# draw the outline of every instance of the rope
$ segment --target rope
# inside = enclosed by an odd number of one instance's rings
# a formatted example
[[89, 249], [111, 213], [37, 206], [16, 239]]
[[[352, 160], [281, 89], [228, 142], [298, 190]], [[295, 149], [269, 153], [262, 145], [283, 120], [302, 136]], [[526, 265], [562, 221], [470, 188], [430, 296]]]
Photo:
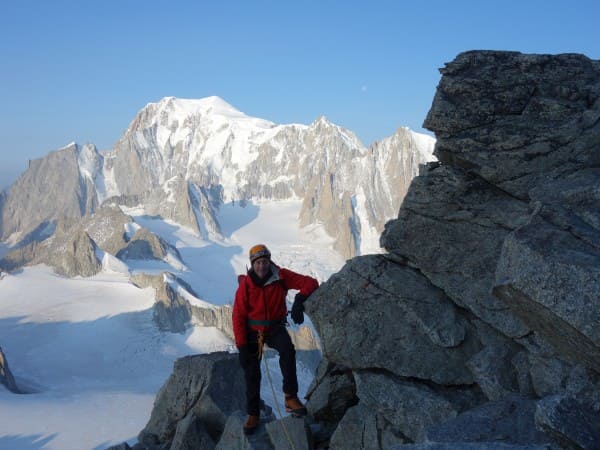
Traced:
[[[273, 384], [270, 371], [267, 362], [266, 356], [263, 360], [268, 379], [272, 393], [274, 402], [278, 413], [280, 418], [279, 421], [282, 427], [290, 446], [291, 450], [296, 450], [296, 447], [295, 447], [283, 420], [283, 416], [280, 409], [279, 404], [276, 400], [275, 402], [276, 395]], [[258, 352], [260, 358], [263, 354], [264, 338], [264, 333], [261, 331], [259, 331], [258, 336]]]

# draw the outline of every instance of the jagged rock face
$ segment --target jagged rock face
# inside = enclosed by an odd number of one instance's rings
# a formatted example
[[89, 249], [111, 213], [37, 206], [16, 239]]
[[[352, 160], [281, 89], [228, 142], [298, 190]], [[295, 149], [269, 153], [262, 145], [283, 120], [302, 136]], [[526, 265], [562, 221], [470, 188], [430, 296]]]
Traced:
[[[26, 265], [45, 263], [55, 268], [57, 272], [65, 275], [71, 273], [82, 276], [89, 276], [98, 272], [101, 265], [97, 255], [89, 253], [98, 247], [114, 256], [127, 245], [125, 233], [125, 226], [132, 222], [132, 218], [124, 213], [117, 206], [102, 206], [93, 214], [84, 216], [80, 221], [62, 220], [57, 224], [43, 224], [21, 241], [21, 245], [7, 254], [0, 262], [0, 266], [8, 270], [14, 270]], [[85, 244], [86, 238], [91, 243]]]
[[221, 234], [220, 226], [216, 218], [216, 212], [213, 205], [219, 205], [222, 200], [219, 192], [212, 192], [210, 188], [200, 186], [178, 175], [166, 181], [160, 189], [155, 189], [145, 196], [143, 203], [148, 214], [157, 215], [189, 227], [204, 239], [212, 238]]
[[600, 246], [589, 246], [569, 232], [560, 229], [535, 215], [529, 224], [515, 231], [505, 240], [497, 270], [498, 283], [494, 288], [494, 294], [505, 301], [511, 311], [551, 343], [558, 353], [568, 360], [577, 362], [589, 367], [600, 373], [600, 306], [597, 301], [600, 290]]
[[8, 362], [3, 351], [0, 346], [0, 384], [4, 385], [8, 390], [14, 393], [21, 393], [17, 385], [8, 365]]
[[29, 244], [9, 252], [0, 262], [0, 266], [6, 270], [14, 270], [25, 265], [46, 264], [54, 269], [56, 273], [68, 277], [82, 276], [87, 277], [97, 274], [102, 268], [102, 263], [99, 259], [97, 251], [97, 245], [83, 229], [68, 222], [59, 222], [55, 234], [42, 242], [34, 241]]
[[600, 62], [576, 54], [552, 55], [527, 55], [511, 52], [465, 52], [441, 70], [443, 76], [424, 126], [437, 134], [436, 154], [441, 161], [451, 165], [465, 167], [501, 189], [519, 198], [528, 199], [530, 190], [546, 178], [557, 179], [581, 169], [598, 165], [600, 158], [597, 148], [600, 129]]
[[90, 179], [82, 175], [79, 168], [78, 158], [82, 149], [73, 144], [60, 150], [52, 152], [43, 158], [30, 161], [29, 167], [11, 187], [1, 212], [2, 233], [0, 239], [6, 239], [13, 233], [18, 231], [25, 234], [38, 227], [41, 223], [64, 218], [78, 218], [93, 211], [99, 205], [95, 187]]
[[116, 256], [118, 252], [127, 245], [126, 234], [126, 226], [132, 223], [133, 219], [122, 211], [118, 206], [110, 205], [103, 205], [92, 215], [85, 216], [81, 222], [81, 226], [101, 249], [111, 254]]
[[102, 264], [99, 260], [96, 252], [97, 246], [87, 233], [82, 231], [75, 234], [67, 234], [59, 233], [48, 240], [47, 248], [34, 263], [44, 263], [53, 267], [56, 272], [64, 276], [71, 277], [79, 276], [88, 277], [97, 274], [102, 268]]
[[[512, 52], [467, 52], [446, 66], [426, 124], [437, 135], [435, 154], [441, 162], [427, 165], [410, 185], [397, 219], [387, 224], [380, 240], [389, 255], [352, 260], [307, 300], [306, 308], [321, 336], [324, 352], [329, 362], [345, 366], [356, 383], [357, 402], [332, 426], [332, 448], [363, 442], [355, 448], [405, 448], [398, 444], [436, 439], [450, 442], [417, 446], [411, 448], [459, 448], [466, 439], [479, 448], [494, 448], [489, 441], [496, 440], [497, 424], [484, 425], [490, 414], [499, 416], [508, 437], [503, 444], [534, 448], [553, 440], [556, 446], [600, 445], [594, 429], [585, 426], [593, 415], [581, 415], [600, 409], [600, 345], [597, 325], [600, 318], [600, 219], [599, 163], [600, 135], [600, 63], [578, 55], [524, 55]], [[379, 375], [386, 382], [381, 390], [393, 399], [403, 386], [432, 389], [434, 394], [449, 402], [449, 410], [435, 417], [430, 414], [445, 410], [438, 405], [414, 408], [409, 420], [416, 421], [421, 414], [434, 419], [429, 424], [408, 426], [399, 418], [402, 409], [384, 412], [385, 400], [369, 392], [379, 382], [359, 383]], [[308, 405], [310, 411], [329, 411], [323, 401], [335, 387], [332, 374], [320, 376]], [[532, 433], [537, 399], [559, 394], [560, 402], [548, 400], [535, 418], [546, 434]], [[510, 400], [515, 393], [529, 397], [521, 407]], [[365, 435], [379, 440], [376, 445], [364, 444]], [[568, 429], [558, 423], [574, 423]], [[407, 277], [408, 269], [419, 275]]]
[[437, 286], [443, 289], [456, 304], [471, 311], [485, 321], [511, 337], [518, 337], [526, 334], [530, 331], [518, 318], [508, 312], [506, 305], [491, 295], [491, 289], [495, 280], [495, 268], [501, 252], [503, 242], [509, 232], [526, 223], [529, 212], [527, 204], [510, 196], [481, 179], [456, 168], [443, 165], [432, 164], [425, 169], [423, 175], [415, 178], [402, 206], [397, 220], [389, 222], [381, 238], [382, 245], [391, 253], [402, 256], [414, 264]]
[[324, 224], [326, 231], [332, 236], [337, 237], [333, 247], [347, 258], [377, 249], [366, 248], [360, 244], [361, 236], [371, 228], [378, 233], [382, 231], [385, 222], [395, 215], [411, 181], [418, 172], [419, 165], [432, 160], [431, 153], [433, 141], [417, 140], [416, 135], [401, 127], [393, 136], [371, 146], [367, 152], [354, 155], [349, 165], [345, 159], [343, 149], [337, 154], [325, 156], [318, 161], [336, 161], [332, 164], [316, 169], [317, 176], [312, 177], [305, 191], [300, 217], [302, 226], [318, 221]]

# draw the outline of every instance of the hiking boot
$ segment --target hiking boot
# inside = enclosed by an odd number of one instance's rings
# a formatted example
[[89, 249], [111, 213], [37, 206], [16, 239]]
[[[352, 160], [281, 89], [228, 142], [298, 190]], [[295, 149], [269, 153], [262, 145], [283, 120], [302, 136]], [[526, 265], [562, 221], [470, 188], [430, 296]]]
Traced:
[[306, 408], [295, 395], [291, 396], [285, 395], [285, 404], [286, 412], [290, 413], [293, 417], [302, 417], [306, 416], [307, 412]]
[[257, 415], [248, 415], [247, 419], [243, 425], [243, 430], [244, 434], [248, 435], [254, 433], [256, 430], [260, 422], [260, 417]]

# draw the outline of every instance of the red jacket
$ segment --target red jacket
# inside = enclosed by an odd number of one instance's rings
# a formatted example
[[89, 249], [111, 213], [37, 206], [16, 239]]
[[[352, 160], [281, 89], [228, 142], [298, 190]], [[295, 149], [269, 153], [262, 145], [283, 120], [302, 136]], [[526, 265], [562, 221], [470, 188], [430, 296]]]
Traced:
[[236, 346], [240, 347], [247, 343], [247, 329], [267, 331], [271, 325], [265, 324], [248, 323], [248, 321], [285, 321], [287, 310], [285, 301], [288, 289], [295, 289], [307, 297], [318, 288], [318, 281], [312, 277], [299, 274], [271, 263], [271, 276], [262, 287], [255, 284], [249, 275], [241, 276], [235, 296], [232, 318]]

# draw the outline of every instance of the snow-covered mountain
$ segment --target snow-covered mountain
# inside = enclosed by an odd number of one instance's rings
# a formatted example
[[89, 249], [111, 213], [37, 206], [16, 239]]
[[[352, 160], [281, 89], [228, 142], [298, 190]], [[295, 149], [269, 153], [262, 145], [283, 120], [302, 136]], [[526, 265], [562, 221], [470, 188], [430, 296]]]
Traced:
[[410, 180], [417, 173], [419, 164], [433, 159], [433, 138], [401, 128], [392, 136], [374, 144], [368, 150], [351, 131], [342, 128], [321, 117], [309, 125], [293, 124], [281, 125], [245, 115], [218, 97], [193, 100], [169, 97], [148, 105], [139, 112], [112, 150], [101, 154], [92, 143], [84, 145], [71, 144], [31, 163], [28, 169], [9, 190], [1, 210], [0, 240], [22, 238], [43, 224], [64, 217], [80, 217], [95, 211], [105, 200], [131, 205], [143, 204], [149, 214], [159, 215], [190, 227], [202, 236], [219, 235], [220, 229], [214, 209], [228, 202], [246, 202], [250, 200], [301, 199], [303, 204], [300, 214], [300, 224], [323, 223], [328, 234], [335, 238], [335, 248], [345, 257], [378, 250], [378, 238], [385, 222], [395, 216]]

